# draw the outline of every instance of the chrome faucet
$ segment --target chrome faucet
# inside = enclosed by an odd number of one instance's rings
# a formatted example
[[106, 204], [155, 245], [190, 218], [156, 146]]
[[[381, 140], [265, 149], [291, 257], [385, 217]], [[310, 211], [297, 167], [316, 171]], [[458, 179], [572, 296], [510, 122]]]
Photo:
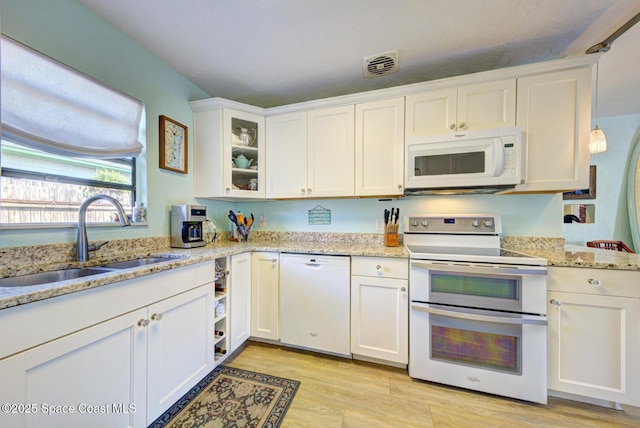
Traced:
[[93, 251], [97, 250], [109, 241], [99, 244], [88, 244], [88, 241], [86, 227], [86, 212], [89, 205], [93, 202], [100, 199], [106, 200], [112, 203], [116, 208], [118, 212], [118, 218], [122, 227], [130, 226], [130, 222], [120, 202], [110, 196], [103, 194], [99, 194], [87, 198], [83, 201], [79, 209], [77, 241], [77, 260], [81, 262], [89, 261], [89, 251]]

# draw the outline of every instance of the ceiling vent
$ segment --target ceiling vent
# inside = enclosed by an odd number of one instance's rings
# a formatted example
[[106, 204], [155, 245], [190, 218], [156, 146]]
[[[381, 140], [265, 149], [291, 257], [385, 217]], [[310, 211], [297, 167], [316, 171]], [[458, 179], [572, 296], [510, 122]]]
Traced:
[[397, 71], [397, 51], [390, 51], [363, 58], [363, 66], [364, 76], [370, 78], [384, 76], [393, 73]]

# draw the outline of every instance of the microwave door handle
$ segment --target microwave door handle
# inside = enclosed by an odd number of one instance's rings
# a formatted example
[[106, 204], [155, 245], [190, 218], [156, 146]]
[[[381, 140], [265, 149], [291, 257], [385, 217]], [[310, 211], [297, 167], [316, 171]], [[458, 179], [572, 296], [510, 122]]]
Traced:
[[495, 157], [493, 176], [497, 177], [501, 175], [504, 169], [504, 151], [501, 140], [498, 138], [493, 138], [493, 146]]
[[411, 309], [442, 316], [467, 320], [490, 322], [491, 323], [513, 324], [520, 325], [548, 325], [546, 318], [514, 318], [467, 313], [456, 312], [433, 308], [425, 304], [411, 303]]
[[545, 267], [539, 269], [533, 268], [514, 268], [492, 267], [468, 266], [440, 264], [433, 263], [412, 261], [410, 266], [413, 268], [417, 268], [426, 269], [432, 271], [454, 272], [475, 274], [504, 275], [516, 275], [520, 276], [529, 275], [546, 275], [549, 273]]

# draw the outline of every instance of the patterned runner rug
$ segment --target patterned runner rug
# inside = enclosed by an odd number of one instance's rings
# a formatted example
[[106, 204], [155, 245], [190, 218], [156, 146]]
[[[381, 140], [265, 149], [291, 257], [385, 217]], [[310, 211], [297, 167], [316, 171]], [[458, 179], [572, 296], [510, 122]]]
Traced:
[[238, 427], [272, 428], [279, 427], [301, 382], [223, 366], [219, 366], [208, 375], [148, 427], [151, 428], [191, 428], [200, 427], [215, 428]]

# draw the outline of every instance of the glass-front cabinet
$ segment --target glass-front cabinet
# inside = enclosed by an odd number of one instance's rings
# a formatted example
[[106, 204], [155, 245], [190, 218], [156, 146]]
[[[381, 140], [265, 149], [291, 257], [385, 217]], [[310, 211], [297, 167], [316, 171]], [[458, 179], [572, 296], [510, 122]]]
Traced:
[[195, 160], [195, 197], [207, 198], [235, 199], [240, 198], [265, 198], [265, 176], [264, 172], [265, 160], [265, 118], [256, 107], [247, 106], [243, 109], [244, 105], [219, 99], [212, 99], [192, 102], [191, 107], [194, 112], [195, 142], [194, 156]]

